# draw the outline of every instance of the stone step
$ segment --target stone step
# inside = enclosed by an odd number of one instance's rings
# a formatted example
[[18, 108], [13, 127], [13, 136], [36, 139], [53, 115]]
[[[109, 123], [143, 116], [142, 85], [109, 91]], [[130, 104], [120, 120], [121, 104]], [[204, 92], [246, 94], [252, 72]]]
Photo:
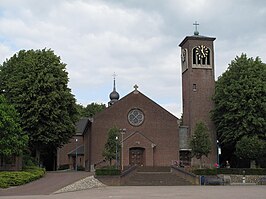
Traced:
[[159, 167], [153, 167], [145, 166], [143, 167], [138, 167], [137, 170], [139, 172], [170, 172], [170, 167], [161, 166]]
[[125, 185], [134, 186], [170, 186], [191, 185], [191, 183], [182, 178], [181, 178], [176, 175], [169, 172], [136, 172], [133, 176], [129, 177]]

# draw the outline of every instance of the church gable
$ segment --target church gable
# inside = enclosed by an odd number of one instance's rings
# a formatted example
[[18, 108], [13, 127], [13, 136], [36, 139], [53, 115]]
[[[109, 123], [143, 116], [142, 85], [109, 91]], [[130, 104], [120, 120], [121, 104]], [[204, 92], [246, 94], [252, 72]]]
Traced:
[[[164, 115], [164, 117], [170, 118], [174, 120], [178, 121], [178, 118], [172, 114], [155, 102], [149, 98], [139, 91], [135, 90], [130, 93], [122, 98], [114, 104], [98, 114], [94, 117], [95, 121], [98, 118], [105, 117], [102, 115], [108, 115], [117, 114], [122, 108], [123, 107], [128, 107], [128, 112], [132, 109], [136, 108], [137, 109], [143, 109], [147, 110], [144, 112], [148, 111], [152, 112], [155, 114]], [[145, 109], [148, 108], [150, 109], [148, 110]]]
[[91, 161], [92, 163], [99, 162], [103, 159], [102, 154], [108, 135], [109, 129], [115, 126], [119, 129], [126, 129], [122, 139], [120, 134], [120, 140], [123, 139], [124, 143], [125, 165], [129, 165], [136, 160], [132, 157], [139, 153], [142, 154], [142, 164], [147, 166], [160, 165], [170, 165], [171, 161], [178, 159], [178, 118], [173, 115], [146, 96], [137, 90], [135, 90], [122, 98], [94, 117], [92, 124], [91, 137], [91, 146], [93, 151]]

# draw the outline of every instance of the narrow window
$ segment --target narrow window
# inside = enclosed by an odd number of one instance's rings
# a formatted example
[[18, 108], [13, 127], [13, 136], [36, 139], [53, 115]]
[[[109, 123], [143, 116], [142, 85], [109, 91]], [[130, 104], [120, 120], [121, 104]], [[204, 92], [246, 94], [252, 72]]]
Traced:
[[196, 48], [194, 48], [193, 51], [193, 64], [196, 64], [196, 58], [197, 60], [196, 53]]
[[210, 65], [210, 50], [208, 48], [208, 54], [206, 58], [207, 58], [207, 65]]
[[193, 84], [193, 92], [196, 92], [196, 84]]

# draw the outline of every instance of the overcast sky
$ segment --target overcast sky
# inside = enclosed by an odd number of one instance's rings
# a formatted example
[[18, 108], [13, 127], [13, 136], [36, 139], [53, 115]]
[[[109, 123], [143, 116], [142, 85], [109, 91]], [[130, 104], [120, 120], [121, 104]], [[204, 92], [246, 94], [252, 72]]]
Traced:
[[44, 0], [40, 1], [32, 0], [0, 0], [0, 63], [7, 59], [20, 50], [51, 48], [55, 53], [61, 57], [62, 62], [66, 63], [69, 76], [69, 85], [78, 102], [84, 105], [93, 102], [103, 103], [107, 104], [113, 84], [113, 73], [117, 73], [116, 82], [117, 90], [122, 97], [132, 91], [135, 84], [139, 86], [140, 91], [178, 117], [180, 117], [182, 110], [180, 51], [178, 44], [187, 36], [193, 35], [194, 29], [193, 23], [197, 20], [200, 24], [198, 28], [200, 35], [216, 37], [215, 43], [215, 68], [216, 80], [227, 68], [229, 63], [238, 55], [245, 53], [250, 57], [259, 56], [264, 63], [266, 59], [266, 0], [93, 0]]

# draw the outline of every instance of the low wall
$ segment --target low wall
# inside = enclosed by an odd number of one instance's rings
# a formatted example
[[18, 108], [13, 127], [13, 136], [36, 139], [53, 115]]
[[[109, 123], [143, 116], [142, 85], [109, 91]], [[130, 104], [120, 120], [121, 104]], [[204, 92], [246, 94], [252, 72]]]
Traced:
[[95, 176], [96, 180], [97, 179], [104, 184], [110, 186], [120, 186], [120, 176]]
[[190, 182], [194, 185], [198, 185], [200, 184], [200, 180], [199, 176], [196, 175], [192, 173], [190, 173], [180, 168], [173, 166], [171, 166], [171, 172], [174, 173], [180, 177], [184, 179], [185, 179]]
[[[256, 183], [256, 185], [259, 181], [259, 179], [264, 178], [262, 177], [266, 178], [266, 176], [260, 175], [246, 175], [245, 178], [245, 182], [248, 183]], [[231, 179], [231, 183], [242, 183], [243, 181], [243, 175], [230, 175]]]
[[122, 173], [120, 179], [120, 185], [125, 185], [128, 181], [130, 177], [130, 176], [134, 175], [137, 171], [137, 167], [135, 166], [133, 166], [129, 168], [123, 172]]
[[111, 186], [117, 186], [124, 185], [127, 181], [130, 176], [134, 174], [135, 174], [137, 166], [133, 166], [126, 169], [126, 170], [121, 173], [121, 175], [117, 175], [111, 176], [110, 175], [96, 176], [94, 177], [96, 178], [101, 182], [106, 185]]

